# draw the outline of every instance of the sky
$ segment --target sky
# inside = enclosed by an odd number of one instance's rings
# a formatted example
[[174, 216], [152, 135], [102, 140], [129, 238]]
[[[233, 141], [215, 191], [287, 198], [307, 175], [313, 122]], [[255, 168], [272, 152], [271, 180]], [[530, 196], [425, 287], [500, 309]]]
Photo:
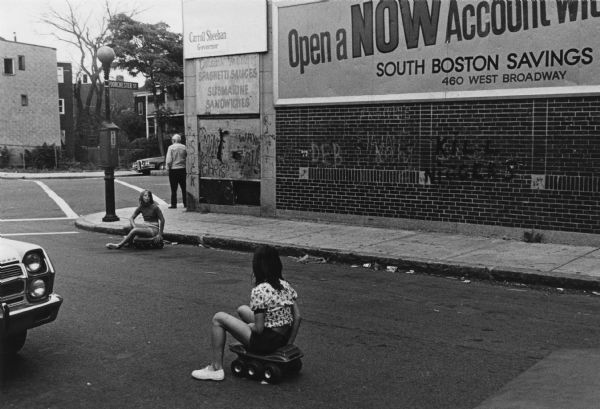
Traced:
[[[74, 64], [74, 71], [79, 60], [79, 50], [70, 45], [58, 40], [52, 35], [54, 29], [46, 23], [41, 22], [42, 17], [52, 9], [60, 13], [67, 13], [67, 0], [0, 0], [0, 37], [10, 41], [16, 36], [18, 42], [47, 46], [57, 49], [57, 62], [70, 62]], [[162, 21], [169, 25], [172, 32], [182, 32], [182, 21], [181, 0], [107, 0], [112, 9], [125, 12], [138, 9], [140, 13], [133, 17], [136, 20], [153, 24]], [[78, 16], [89, 21], [92, 28], [95, 20], [94, 13], [101, 13], [104, 8], [105, 0], [68, 0]], [[125, 78], [129, 80], [143, 82], [142, 78]]]

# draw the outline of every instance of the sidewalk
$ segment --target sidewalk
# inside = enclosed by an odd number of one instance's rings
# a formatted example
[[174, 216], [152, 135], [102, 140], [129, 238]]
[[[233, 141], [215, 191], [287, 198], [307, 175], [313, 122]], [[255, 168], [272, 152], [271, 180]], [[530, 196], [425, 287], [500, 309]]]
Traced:
[[[220, 248], [250, 251], [258, 244], [271, 244], [279, 248], [281, 254], [305, 258], [310, 261], [326, 260], [389, 270], [390, 274], [413, 272], [457, 277], [466, 280], [471, 278], [514, 282], [563, 288], [573, 288], [591, 291], [600, 295], [600, 248], [558, 244], [526, 243], [521, 241], [450, 234], [357, 226], [341, 224], [289, 220], [230, 214], [188, 212], [181, 208], [173, 209], [161, 206], [166, 219], [165, 239], [174, 242]], [[76, 226], [85, 230], [123, 235], [134, 207], [115, 211], [121, 220], [116, 222], [101, 222], [105, 212], [83, 216], [75, 222]]]

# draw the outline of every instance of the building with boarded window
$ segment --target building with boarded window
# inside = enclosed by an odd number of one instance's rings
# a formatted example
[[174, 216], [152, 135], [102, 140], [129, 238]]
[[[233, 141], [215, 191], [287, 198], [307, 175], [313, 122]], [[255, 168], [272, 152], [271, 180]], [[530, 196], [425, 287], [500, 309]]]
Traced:
[[600, 33], [600, 2], [535, 2], [450, 0], [403, 1], [219, 0], [211, 1], [183, 0], [184, 30], [186, 137], [192, 152], [188, 165], [188, 190], [198, 206], [203, 200], [220, 211], [246, 212], [282, 217], [299, 217], [372, 225], [503, 235], [522, 239], [525, 232], [540, 231], [547, 241], [585, 241], [600, 233], [600, 48], [594, 40]]
[[57, 70], [56, 49], [47, 47], [4, 40], [0, 37], [0, 56], [2, 63], [0, 77], [0, 91], [3, 101], [0, 105], [0, 149], [6, 146], [10, 154], [10, 164], [19, 165], [23, 163], [25, 150], [30, 150], [43, 144], [61, 146], [61, 138], [59, 118], [59, 99], [57, 81]]

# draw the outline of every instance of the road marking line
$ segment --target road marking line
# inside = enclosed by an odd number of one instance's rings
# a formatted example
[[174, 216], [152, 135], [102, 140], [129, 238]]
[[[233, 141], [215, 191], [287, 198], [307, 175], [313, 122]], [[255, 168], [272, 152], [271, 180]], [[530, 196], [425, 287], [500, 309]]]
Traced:
[[48, 187], [47, 185], [40, 181], [33, 181], [36, 183], [46, 192], [51, 199], [53, 199], [63, 212], [68, 218], [75, 219], [79, 218], [79, 217], [64, 200]]
[[53, 218], [32, 218], [12, 219], [0, 219], [0, 222], [20, 222], [39, 221], [43, 221], [64, 220], [73, 220], [73, 217], [55, 217]]
[[[141, 188], [139, 187], [120, 180], [119, 179], [115, 179], [115, 181], [123, 185], [139, 192], [141, 192], [146, 189]], [[153, 198], [155, 202], [159, 205], [165, 206], [169, 204], [160, 198], [153, 193]]]
[[46, 235], [67, 234], [79, 234], [80, 232], [75, 231], [73, 232], [41, 232], [21, 233], [12, 233], [0, 234], [1, 237], [19, 236], [38, 235]]

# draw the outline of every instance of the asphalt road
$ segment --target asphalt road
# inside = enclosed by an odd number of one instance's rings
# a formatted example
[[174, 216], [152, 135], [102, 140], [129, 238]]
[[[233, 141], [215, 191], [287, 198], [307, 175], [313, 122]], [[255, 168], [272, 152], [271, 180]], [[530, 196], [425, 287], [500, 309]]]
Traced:
[[[103, 244], [117, 237], [80, 231], [59, 210], [38, 191], [34, 182], [1, 180], [0, 234], [38, 243], [48, 250], [58, 271], [55, 288], [66, 299], [56, 322], [31, 331], [24, 349], [16, 359], [5, 364], [2, 373], [1, 408], [193, 408], [474, 408], [524, 371], [559, 349], [596, 348], [600, 332], [597, 298], [580, 293], [502, 285], [486, 282], [467, 282], [423, 275], [397, 274], [342, 265], [302, 264], [291, 258], [284, 258], [284, 274], [298, 291], [304, 320], [296, 344], [306, 353], [301, 375], [274, 386], [232, 377], [228, 369], [223, 383], [193, 381], [189, 372], [210, 362], [208, 329], [212, 315], [219, 310], [233, 312], [238, 304], [248, 302], [250, 287], [250, 254], [178, 245], [155, 251], [109, 251]], [[102, 179], [98, 181], [74, 180], [43, 181], [79, 215], [103, 210]], [[165, 200], [165, 177], [127, 178], [127, 183], [143, 182]], [[137, 192], [117, 183], [117, 207], [134, 206], [137, 201]], [[234, 358], [229, 352], [226, 364]]]

